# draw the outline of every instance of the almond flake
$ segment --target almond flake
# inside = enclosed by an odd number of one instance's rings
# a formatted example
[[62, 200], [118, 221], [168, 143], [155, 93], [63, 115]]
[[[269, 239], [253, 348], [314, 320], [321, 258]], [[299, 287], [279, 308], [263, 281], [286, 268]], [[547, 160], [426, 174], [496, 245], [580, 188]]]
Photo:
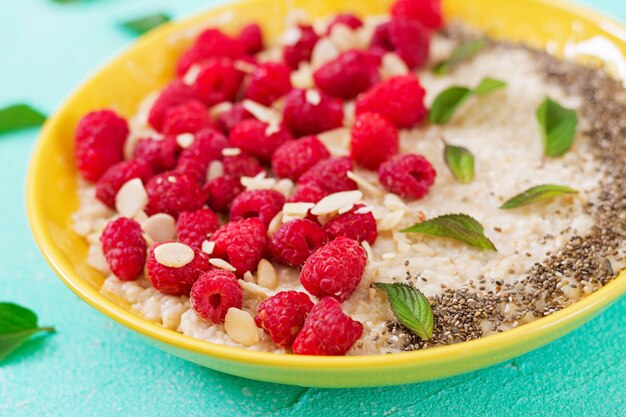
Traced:
[[282, 224], [283, 214], [282, 210], [273, 217], [268, 226], [268, 228], [267, 232], [270, 237], [279, 229]]
[[316, 203], [302, 202], [289, 202], [284, 204], [283, 209], [283, 213], [291, 215], [306, 215], [310, 209], [314, 207]]
[[211, 161], [207, 170], [207, 182], [220, 177], [224, 175], [224, 167], [222, 162], [218, 160], [213, 160], [215, 161]]
[[342, 23], [338, 23], [333, 26], [329, 36], [329, 38], [337, 49], [342, 52], [352, 49], [357, 49], [359, 41], [356, 35], [350, 27]]
[[289, 222], [293, 220], [303, 219], [306, 218], [306, 215], [296, 214], [287, 214], [283, 213], [282, 218], [282, 224], [284, 224]]
[[219, 258], [211, 258], [210, 260], [209, 258], [209, 263], [217, 268], [232, 272], [236, 272], [236, 268], [232, 265], [224, 260]]
[[333, 60], [338, 56], [340, 52], [331, 40], [327, 38], [321, 38], [315, 45], [311, 55], [311, 65], [313, 69], [317, 69], [326, 63]]
[[338, 214], [343, 214], [349, 212], [354, 206], [355, 205], [351, 204], [349, 205], [348, 205], [339, 209], [338, 212]]
[[142, 181], [138, 178], [135, 178], [128, 181], [121, 187], [116, 195], [115, 202], [115, 206], [117, 211], [121, 216], [131, 218], [144, 209], [148, 203], [148, 195], [143, 185]]
[[255, 280], [254, 276], [251, 271], [246, 271], [243, 275], [243, 280], [247, 282], [254, 282]]
[[396, 256], [396, 254], [392, 252], [388, 252], [390, 253], [384, 253], [382, 256], [382, 258], [386, 260], [395, 258]]
[[306, 89], [310, 88], [314, 86], [313, 72], [309, 64], [305, 62], [301, 62], [297, 70], [292, 72], [290, 76], [290, 80], [294, 88]]
[[310, 212], [315, 215], [326, 214], [332, 213], [346, 206], [356, 204], [362, 199], [363, 195], [361, 191], [356, 190], [352, 191], [345, 191], [331, 194], [321, 199]]
[[241, 60], [235, 60], [233, 64], [234, 68], [244, 73], [250, 74], [255, 71], [255, 66], [248, 62]]
[[141, 224], [143, 230], [154, 242], [159, 243], [175, 239], [176, 235], [176, 220], [171, 215], [164, 213], [158, 213], [152, 216], [151, 216]]
[[194, 251], [191, 247], [179, 242], [167, 242], [155, 247], [154, 254], [156, 261], [162, 265], [174, 268], [180, 268], [191, 262], [195, 257]]
[[382, 78], [385, 79], [395, 76], [405, 75], [409, 73], [409, 69], [405, 63], [396, 53], [389, 52], [384, 54], [382, 59], [381, 68]]
[[295, 185], [292, 180], [291, 180], [287, 178], [283, 178], [283, 179], [278, 180], [274, 188], [275, 190], [279, 192], [285, 196], [285, 198], [288, 198], [291, 194]]
[[363, 206], [355, 210], [355, 214], [364, 214], [371, 213], [373, 210], [374, 209], [370, 206]]
[[202, 243], [201, 248], [202, 252], [206, 253], [206, 254], [210, 255], [213, 253], [215, 246], [215, 242], [206, 240], [205, 239]]
[[273, 109], [262, 105], [257, 102], [247, 99], [242, 101], [243, 107], [249, 112], [257, 119], [263, 122], [268, 123], [280, 123], [281, 117], [279, 113]]
[[240, 180], [241, 184], [249, 190], [273, 189], [276, 184], [276, 180], [273, 178], [269, 178], [259, 177], [258, 175], [254, 177], [250, 177], [242, 176]]
[[278, 285], [278, 276], [277, 272], [274, 267], [269, 261], [265, 259], [261, 259], [258, 265], [257, 270], [257, 281], [258, 285], [270, 289], [275, 289]]
[[408, 210], [408, 207], [400, 197], [395, 194], [389, 193], [384, 196], [384, 206], [390, 210]]
[[390, 230], [397, 226], [400, 221], [403, 217], [406, 212], [403, 210], [397, 210], [384, 215], [378, 225], [378, 231], [385, 231]]
[[171, 175], [167, 177], [167, 181], [171, 183], [175, 183], [177, 182], [177, 178], [175, 176]]
[[236, 156], [240, 155], [242, 151], [241, 150], [240, 148], [226, 148], [222, 149], [222, 156]]
[[183, 77], [183, 83], [187, 85], [193, 85], [196, 81], [199, 74], [201, 70], [201, 66], [198, 64], [193, 64], [188, 70]]
[[305, 93], [305, 98], [308, 103], [314, 106], [316, 106], [320, 104], [321, 100], [321, 97], [320, 92], [314, 89], [307, 89]]
[[245, 311], [232, 307], [228, 309], [225, 317], [224, 326], [226, 332], [231, 339], [237, 343], [246, 346], [251, 346], [257, 344], [260, 340], [259, 331], [251, 315]]
[[283, 34], [281, 38], [281, 41], [283, 45], [295, 45], [300, 39], [302, 35], [301, 30], [296, 26], [287, 29]]
[[370, 242], [364, 241], [361, 242], [361, 246], [363, 247], [366, 252], [367, 257], [369, 262], [375, 261], [374, 260], [374, 255], [371, 247], [369, 243]]
[[357, 174], [352, 171], [347, 171], [347, 177], [353, 180], [362, 190], [374, 195], [382, 195], [382, 190], [371, 183], [361, 176]]
[[249, 282], [244, 280], [240, 280], [239, 283], [243, 291], [244, 291], [256, 297], [264, 298], [268, 298], [272, 296], [272, 291], [257, 284], [253, 282]]
[[328, 147], [334, 147], [343, 149], [347, 150], [349, 146], [350, 140], [350, 129], [343, 127], [323, 132], [317, 135], [318, 139]]
[[195, 136], [191, 133], [183, 133], [176, 136], [176, 142], [181, 148], [185, 149], [190, 147], [193, 143], [195, 139]]
[[268, 123], [266, 128], [264, 132], [265, 136], [270, 136], [280, 131], [280, 124], [276, 121], [273, 120]]
[[133, 220], [141, 224], [142, 223], [148, 219], [148, 216], [144, 210], [140, 211], [133, 216]]
[[212, 106], [208, 109], [210, 115], [212, 119], [216, 119], [217, 118], [221, 115], [231, 110], [233, 106], [234, 105], [230, 102], [225, 101], [216, 104]]

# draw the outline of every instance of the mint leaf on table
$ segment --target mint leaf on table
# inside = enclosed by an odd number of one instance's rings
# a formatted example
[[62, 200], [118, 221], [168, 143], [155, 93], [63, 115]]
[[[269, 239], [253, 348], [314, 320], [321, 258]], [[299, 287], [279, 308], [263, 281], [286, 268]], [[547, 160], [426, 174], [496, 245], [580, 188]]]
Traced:
[[131, 20], [122, 23], [122, 26], [127, 29], [136, 34], [140, 35], [162, 24], [171, 20], [168, 14], [162, 13], [155, 13]]
[[472, 181], [474, 177], [474, 155], [466, 148], [445, 143], [444, 150], [444, 158], [448, 167], [457, 181], [461, 183], [468, 183]]
[[545, 185], [540, 185], [532, 187], [525, 191], [511, 198], [501, 205], [500, 208], [505, 209], [510, 209], [530, 204], [539, 201], [565, 194], [575, 194], [579, 192], [575, 189], [565, 186], [547, 184]]
[[14, 350], [36, 333], [41, 332], [53, 332], [56, 330], [51, 327], [39, 327], [37, 323], [38, 319], [34, 312], [24, 307], [11, 303], [2, 302], [0, 305], [0, 362]]
[[481, 38], [468, 41], [458, 45], [452, 52], [449, 58], [438, 63], [433, 67], [433, 72], [438, 75], [442, 75], [447, 73], [460, 63], [471, 58], [480, 52], [486, 44], [486, 40]]
[[405, 233], [420, 233], [435, 236], [451, 238], [477, 248], [481, 249], [497, 251], [496, 247], [484, 234], [484, 229], [482, 225], [470, 216], [465, 214], [447, 214], [428, 220], [421, 222], [399, 231]]
[[577, 123], [577, 116], [575, 111], [565, 108], [547, 96], [537, 110], [536, 116], [540, 126], [544, 147], [544, 155], [550, 157], [559, 157], [569, 150], [574, 140]]
[[404, 283], [374, 283], [375, 286], [386, 291], [391, 308], [394, 314], [399, 321], [423, 340], [427, 340], [432, 337], [434, 326], [434, 322], [432, 309], [427, 299], [419, 289]]
[[20, 103], [21, 104], [14, 104], [0, 109], [0, 133], [3, 133], [25, 128], [39, 126], [46, 120], [46, 116], [29, 105]]

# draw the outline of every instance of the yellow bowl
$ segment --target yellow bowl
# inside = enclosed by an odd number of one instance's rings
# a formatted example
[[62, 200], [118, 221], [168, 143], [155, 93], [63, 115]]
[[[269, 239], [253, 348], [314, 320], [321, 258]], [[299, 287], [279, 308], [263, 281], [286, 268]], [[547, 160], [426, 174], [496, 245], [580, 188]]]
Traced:
[[[245, 0], [215, 8], [186, 20], [167, 24], [144, 37], [82, 84], [45, 124], [33, 154], [27, 179], [27, 211], [33, 234], [43, 254], [65, 284], [89, 304], [114, 320], [142, 335], [148, 342], [167, 352], [216, 370], [257, 380], [316, 387], [356, 387], [410, 383], [444, 377], [485, 367], [535, 349], [573, 330], [607, 307], [626, 291], [626, 273], [591, 295], [557, 313], [503, 333], [478, 340], [420, 351], [387, 355], [351, 357], [309, 357], [256, 352], [218, 345], [194, 339], [161, 327], [136, 315], [125, 303], [112, 301], [98, 293], [104, 278], [85, 264], [87, 243], [70, 230], [70, 215], [77, 208], [76, 177], [73, 155], [73, 130], [81, 116], [94, 109], [111, 106], [126, 116], [132, 115], [141, 99], [148, 93], [162, 86], [172, 74], [174, 59], [189, 42], [188, 34], [202, 27], [218, 23], [228, 31], [233, 31], [250, 21], [260, 21], [269, 37], [278, 35], [287, 12], [295, 7], [305, 9], [314, 17], [349, 10], [361, 15], [385, 13], [392, 0]], [[626, 55], [626, 29], [615, 22], [588, 10], [555, 0], [449, 0], [444, 3], [447, 18], [459, 18], [498, 38], [523, 41], [544, 48], [548, 42], [560, 52], [567, 41], [579, 41], [599, 35], [609, 39]]]

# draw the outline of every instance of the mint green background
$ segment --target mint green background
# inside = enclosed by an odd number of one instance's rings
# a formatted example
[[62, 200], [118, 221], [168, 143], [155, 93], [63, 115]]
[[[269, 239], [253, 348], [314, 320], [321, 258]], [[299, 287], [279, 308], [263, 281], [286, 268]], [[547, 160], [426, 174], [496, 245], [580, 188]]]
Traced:
[[[539, 350], [491, 368], [435, 382], [384, 388], [337, 390], [310, 389], [255, 382], [214, 372], [170, 356], [145, 344], [128, 331], [96, 312], [67, 289], [43, 260], [32, 239], [24, 213], [24, 174], [37, 130], [0, 136], [0, 300], [19, 302], [37, 311], [43, 324], [55, 325], [59, 333], [34, 339], [0, 365], [0, 416], [259, 416], [272, 415], [297, 416], [439, 416], [452, 415], [475, 416], [609, 416], [626, 415], [626, 298], [579, 330]], [[58, 5], [48, 0], [4, 0], [0, 20], [0, 107], [18, 101], [27, 101], [50, 113], [83, 78], [133, 39], [116, 25], [120, 20], [162, 10], [180, 17], [209, 6], [212, 0], [84, 0], [82, 4]], [[623, 0], [588, 0], [590, 4], [625, 22], [626, 4]]]

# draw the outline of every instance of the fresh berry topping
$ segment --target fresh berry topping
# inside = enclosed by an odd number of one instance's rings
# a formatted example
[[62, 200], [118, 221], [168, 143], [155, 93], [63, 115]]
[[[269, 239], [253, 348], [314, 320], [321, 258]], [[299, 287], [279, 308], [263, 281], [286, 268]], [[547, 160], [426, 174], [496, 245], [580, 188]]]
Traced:
[[294, 89], [286, 96], [285, 105], [283, 112], [283, 121], [290, 131], [297, 137], [312, 135], [343, 126], [343, 105], [340, 99], [332, 97], [321, 91], [315, 90], [310, 90]]
[[314, 252], [325, 244], [327, 240], [327, 235], [319, 224], [307, 219], [296, 219], [283, 224], [272, 236], [268, 244], [267, 252], [273, 260], [284, 265], [295, 267], [301, 266]]
[[324, 226], [324, 230], [327, 234], [330, 241], [340, 237], [344, 237], [352, 239], [358, 242], [366, 241], [372, 245], [377, 237], [377, 226], [376, 221], [371, 211], [361, 212], [365, 206], [361, 204], [357, 204], [349, 211], [339, 215], [327, 222]]
[[214, 129], [208, 128], [200, 131], [196, 134], [193, 143], [181, 153], [176, 169], [177, 172], [184, 173], [192, 177], [201, 184], [205, 182], [208, 167], [211, 161], [221, 159], [223, 149], [229, 146], [228, 139]]
[[136, 221], [124, 217], [120, 217], [108, 222], [100, 237], [103, 252], [110, 269], [115, 276], [122, 280], [132, 280], [138, 277], [142, 273], [146, 259], [146, 251], [147, 247], [143, 235], [141, 227]]
[[115, 201], [116, 195], [120, 188], [128, 181], [135, 178], [140, 178], [144, 184], [149, 180], [153, 173], [151, 168], [146, 162], [133, 160], [119, 162], [108, 169], [99, 179], [96, 186], [96, 198], [106, 205], [111, 208], [115, 208]]
[[426, 195], [430, 186], [435, 182], [436, 172], [427, 159], [420, 155], [410, 154], [405, 154], [393, 157], [381, 165], [378, 172], [380, 183], [389, 191], [407, 199], [419, 199]]
[[183, 77], [192, 65], [197, 64], [201, 64], [212, 58], [228, 58], [232, 60], [242, 57], [245, 53], [245, 45], [239, 40], [226, 35], [216, 29], [211, 29], [206, 30], [199, 35], [191, 49], [184, 53], [179, 59], [176, 72], [179, 77]]
[[399, 18], [391, 20], [388, 25], [388, 31], [389, 41], [393, 47], [393, 49], [404, 61], [410, 69], [418, 68], [424, 65], [428, 58], [430, 46], [430, 37], [428, 31], [419, 22], [407, 19]]
[[352, 319], [343, 312], [338, 301], [332, 298], [328, 297], [319, 301], [313, 308], [305, 320], [301, 330], [296, 337], [292, 347], [294, 353], [306, 355], [344, 355], [356, 342], [363, 334], [363, 325], [359, 322]]
[[294, 193], [289, 197], [288, 202], [305, 202], [316, 203], [329, 194], [323, 189], [315, 183], [307, 183], [298, 185]]
[[196, 98], [196, 95], [193, 88], [184, 83], [180, 80], [174, 80], [167, 85], [160, 93], [150, 110], [148, 120], [149, 124], [156, 130], [160, 132], [162, 131], [165, 114], [166, 110], [171, 107], [179, 105]]
[[255, 119], [248, 119], [241, 122], [231, 129], [229, 138], [232, 146], [238, 147], [243, 151], [257, 158], [262, 162], [269, 163], [275, 150], [284, 143], [292, 139], [290, 132], [282, 126], [278, 126], [273, 130], [273, 126]]
[[199, 100], [191, 100], [184, 103], [168, 108], [165, 112], [162, 132], [167, 135], [175, 135], [183, 133], [195, 133], [205, 128], [213, 126], [207, 108]]
[[283, 60], [293, 69], [297, 69], [300, 63], [301, 62], [310, 60], [314, 48], [319, 38], [312, 26], [308, 25], [298, 25], [299, 37], [295, 42], [285, 46], [283, 50]]
[[223, 323], [227, 312], [229, 308], [241, 308], [243, 300], [243, 291], [237, 279], [233, 273], [223, 270], [215, 269], [203, 273], [193, 285], [190, 294], [190, 301], [196, 315], [202, 319], [210, 323]]
[[173, 169], [176, 165], [177, 160], [180, 149], [176, 141], [176, 136], [165, 136], [162, 140], [148, 139], [141, 139], [136, 143], [133, 155], [133, 159], [144, 161], [151, 167], [154, 173], [160, 173], [164, 171]]
[[211, 234], [221, 227], [218, 217], [211, 209], [206, 208], [190, 212], [185, 212], [181, 213], [178, 219], [176, 228], [178, 240], [183, 243], [196, 249], [201, 249], [203, 241], [208, 240]]
[[246, 98], [267, 106], [271, 105], [275, 101], [289, 92], [292, 88], [290, 77], [291, 70], [288, 66], [282, 63], [272, 62], [266, 62], [257, 66], [251, 75], [249, 83], [245, 93]]
[[220, 258], [230, 263], [236, 270], [235, 274], [239, 277], [243, 275], [246, 271], [254, 271], [263, 256], [267, 241], [267, 228], [259, 218], [250, 218], [237, 221], [232, 221], [224, 225], [214, 233], [210, 240], [216, 243], [213, 251], [212, 256]]
[[237, 103], [229, 110], [219, 115], [216, 121], [216, 125], [223, 133], [228, 135], [231, 129], [242, 121], [244, 120], [253, 118], [253, 115], [246, 110], [242, 103]]
[[236, 178], [241, 178], [242, 176], [253, 177], [263, 171], [263, 168], [260, 164], [257, 159], [242, 152], [241, 154], [232, 156], [224, 156], [222, 162], [223, 163], [224, 175], [230, 176]]
[[316, 70], [313, 75], [315, 83], [319, 89], [329, 95], [347, 100], [352, 99], [362, 92], [367, 90], [377, 83], [380, 79], [378, 67], [380, 63], [380, 58], [373, 54], [366, 52], [355, 50], [350, 50], [340, 54], [338, 57], [326, 63]]
[[399, 152], [399, 139], [398, 132], [395, 126], [384, 117], [377, 113], [372, 113], [366, 112], [358, 115], [352, 128], [351, 133], [350, 156], [357, 164], [367, 169], [377, 170], [381, 163]]
[[194, 90], [199, 98], [206, 106], [210, 107], [218, 103], [235, 101], [244, 76], [243, 72], [235, 68], [233, 61], [223, 58], [210, 60], [202, 66], [193, 85]]
[[316, 136], [311, 136], [301, 139], [287, 142], [278, 148], [274, 153], [272, 157], [272, 169], [275, 175], [282, 178], [288, 178], [297, 181], [301, 175], [322, 160], [330, 157], [330, 154], [323, 143]]
[[149, 198], [148, 204], [145, 210], [147, 214], [152, 215], [158, 213], [165, 213], [177, 218], [180, 213], [186, 211], [194, 211], [202, 207], [204, 203], [205, 196], [197, 182], [191, 176], [170, 171], [152, 177], [145, 187]]
[[259, 306], [255, 321], [256, 325], [267, 333], [275, 344], [283, 348], [290, 348], [296, 336], [314, 305], [307, 294], [301, 292], [289, 290], [280, 292], [262, 302]]
[[111, 110], [101, 110], [89, 113], [81, 119], [76, 128], [75, 135], [76, 162], [78, 170], [87, 181], [97, 181], [109, 167], [123, 159], [123, 148], [129, 131], [127, 122]]
[[211, 268], [206, 255], [198, 250], [193, 249], [193, 257], [191, 261], [180, 267], [167, 266], [159, 262], [155, 255], [155, 251], [159, 246], [173, 242], [162, 242], [153, 246], [150, 252], [146, 265], [148, 275], [154, 288], [165, 294], [172, 295], [189, 295], [193, 285], [203, 272], [207, 271]]
[[227, 176], [222, 176], [212, 180], [205, 185], [205, 189], [208, 199], [208, 203], [213, 210], [224, 213], [228, 212], [234, 199], [245, 190], [245, 189], [238, 178]]
[[351, 159], [347, 157], [333, 157], [321, 161], [315, 165], [300, 177], [298, 181], [298, 186], [312, 184], [317, 186], [323, 190], [326, 195], [342, 191], [357, 190], [357, 184], [347, 176], [347, 172], [353, 170], [353, 165]]
[[259, 25], [255, 23], [252, 23], [245, 26], [240, 32], [238, 37], [239, 41], [243, 44], [246, 54], [250, 55], [254, 55], [260, 52], [264, 49], [264, 43], [263, 38], [262, 31]]
[[356, 114], [359, 115], [363, 113], [370, 112], [378, 113], [384, 116], [398, 128], [411, 128], [423, 120], [427, 114], [427, 110], [424, 103], [424, 99], [425, 91], [422, 87], [418, 79], [415, 75], [406, 75], [393, 77], [380, 83], [361, 95], [356, 101]]
[[255, 190], [245, 191], [237, 196], [232, 203], [230, 211], [230, 217], [231, 221], [250, 218], [259, 218], [267, 227], [273, 218], [282, 208], [285, 202], [284, 196], [278, 191], [267, 189]]
[[443, 24], [443, 21], [440, 0], [397, 0], [393, 5], [391, 9], [391, 14], [395, 17], [400, 17], [414, 20], [419, 22], [427, 28], [434, 30], [441, 28]]
[[327, 34], [330, 34], [333, 28], [337, 25], [342, 24], [354, 30], [362, 26], [363, 24], [361, 20], [357, 17], [352, 14], [343, 13], [345, 14], [339, 14], [334, 17], [328, 25], [327, 30]]

